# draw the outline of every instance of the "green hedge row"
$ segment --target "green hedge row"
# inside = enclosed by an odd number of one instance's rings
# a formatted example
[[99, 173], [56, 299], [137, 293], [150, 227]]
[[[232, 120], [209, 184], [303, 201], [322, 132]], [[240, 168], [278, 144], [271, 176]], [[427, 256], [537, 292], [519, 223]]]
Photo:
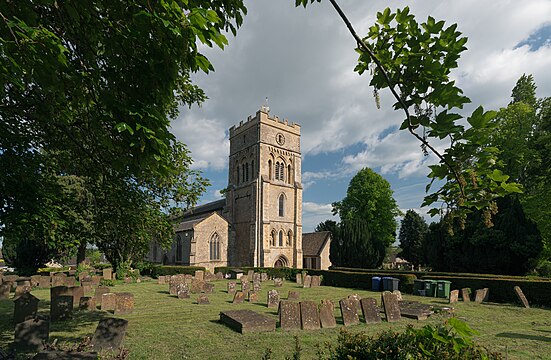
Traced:
[[302, 272], [304, 269], [288, 268], [273, 268], [251, 267], [216, 267], [214, 272], [222, 272], [225, 274], [229, 273], [232, 270], [238, 269], [243, 271], [246, 274], [250, 270], [257, 272], [263, 273], [267, 273], [269, 277], [276, 278], [283, 278], [287, 280], [294, 281], [296, 280], [296, 274]]
[[150, 271], [150, 275], [155, 278], [159, 276], [173, 275], [180, 274], [187, 274], [194, 275], [196, 270], [201, 270], [206, 271], [205, 267], [193, 266], [183, 266], [161, 265], [152, 265]]
[[384, 272], [380, 272], [376, 271], [372, 272], [358, 272], [339, 270], [308, 270], [308, 273], [314, 275], [323, 275], [323, 284], [329, 286], [355, 288], [368, 290], [372, 289], [372, 277], [385, 277], [390, 276], [399, 279], [399, 291], [406, 293], [413, 293], [413, 284], [417, 277], [412, 274], [391, 274]]
[[451, 290], [466, 288], [471, 288], [473, 294], [476, 289], [489, 288], [489, 301], [501, 303], [520, 303], [514, 291], [514, 286], [519, 286], [531, 305], [535, 305], [551, 307], [551, 281], [540, 279], [536, 280], [511, 278], [502, 278], [480, 277], [480, 278], [456, 276], [438, 276], [432, 275], [423, 277], [423, 279], [446, 280], [451, 281]]

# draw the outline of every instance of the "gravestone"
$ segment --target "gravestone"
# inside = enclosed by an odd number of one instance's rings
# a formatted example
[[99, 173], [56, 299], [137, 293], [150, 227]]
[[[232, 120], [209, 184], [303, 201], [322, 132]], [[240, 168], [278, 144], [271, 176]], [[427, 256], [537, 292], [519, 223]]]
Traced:
[[287, 300], [299, 300], [300, 297], [300, 293], [299, 292], [290, 290], [288, 294]]
[[208, 296], [205, 294], [200, 294], [197, 299], [197, 303], [200, 305], [206, 305], [210, 304]]
[[14, 300], [14, 324], [22, 322], [30, 318], [34, 318], [37, 314], [39, 299], [34, 296], [30, 293], [25, 293], [20, 296]]
[[172, 295], [177, 295], [177, 289], [183, 282], [179, 279], [176, 278], [174, 279], [171, 278], [169, 281], [169, 294]]
[[279, 312], [279, 316], [280, 328], [284, 330], [301, 330], [301, 311], [300, 304], [296, 302], [286, 301], [281, 300], [280, 303]]
[[248, 282], [249, 282], [249, 279], [247, 275], [245, 275], [241, 274], [243, 275], [238, 278], [239, 279], [241, 283]]
[[515, 286], [514, 289], [516, 295], [521, 302], [525, 308], [530, 308], [529, 303], [527, 299], [519, 286]]
[[267, 300], [267, 307], [270, 308], [276, 308], [276, 310], [279, 306], [279, 303], [280, 299], [278, 291], [274, 289], [275, 290], [272, 290], [268, 291]]
[[488, 288], [484, 288], [482, 289], [477, 289], [475, 293], [475, 302], [480, 303], [484, 302], [482, 301], [487, 301], [488, 297], [489, 290]]
[[101, 310], [106, 311], [113, 311], [115, 310], [117, 294], [115, 293], [103, 293], [101, 299]]
[[250, 291], [248, 294], [248, 300], [250, 303], [259, 301], [258, 300], [258, 293], [254, 291]]
[[341, 299], [339, 302], [342, 317], [344, 326], [354, 325], [359, 323], [359, 317], [356, 309], [353, 300], [346, 298], [348, 299]]
[[66, 286], [67, 282], [66, 280], [67, 276], [65, 274], [61, 273], [56, 273], [51, 279], [52, 288], [53, 287], [62, 286]]
[[268, 280], [268, 274], [266, 273], [261, 273], [261, 282], [269, 281]]
[[257, 281], [253, 282], [253, 291], [257, 292], [261, 291], [261, 285], [260, 281], [256, 282]]
[[376, 300], [372, 298], [361, 298], [360, 302], [365, 323], [369, 324], [372, 323], [377, 323], [381, 322], [381, 319], [379, 309], [376, 304]]
[[214, 293], [214, 284], [206, 282], [204, 285], [203, 291], [208, 294], [210, 294]]
[[332, 300], [324, 299], [326, 300], [321, 300], [321, 303], [319, 309], [320, 322], [322, 328], [336, 328], [336, 320], [334, 314], [334, 308], [335, 306]]
[[34, 352], [42, 350], [44, 344], [48, 342], [49, 334], [49, 323], [48, 319], [39, 317], [34, 317], [27, 320], [20, 322], [15, 325], [14, 348], [19, 352]]
[[50, 277], [48, 276], [40, 276], [38, 286], [40, 288], [49, 288], [50, 286]]
[[257, 313], [251, 310], [232, 310], [230, 311], [225, 311], [220, 313], [220, 321], [236, 331], [243, 333], [262, 332], [275, 331], [276, 327], [276, 320], [266, 316]]
[[157, 283], [161, 285], [162, 285], [166, 284], [165, 276], [158, 276]]
[[237, 293], [236, 291], [233, 300], [233, 304], [239, 304], [244, 302], [245, 298], [245, 294], [244, 292], [238, 291]]
[[80, 272], [78, 276], [79, 281], [81, 281], [85, 278], [89, 277], [89, 273], [86, 271], [82, 271], [84, 272]]
[[115, 305], [114, 312], [115, 315], [132, 313], [134, 306], [134, 296], [132, 293], [124, 292], [122, 293], [116, 293]]
[[460, 290], [462, 291], [461, 292], [462, 298], [464, 302], [469, 302], [471, 301], [470, 296], [470, 289], [468, 288], [464, 288]]
[[418, 320], [425, 320], [433, 313], [431, 305], [425, 304], [419, 302], [411, 301], [400, 301], [399, 305], [401, 317], [411, 318]]
[[11, 286], [10, 284], [0, 284], [0, 299], [8, 299], [10, 294]]
[[300, 309], [302, 329], [307, 330], [315, 330], [320, 328], [320, 320], [317, 303], [313, 301], [300, 301]]
[[283, 279], [281, 278], [274, 278], [274, 286], [277, 287], [282, 287], [283, 283]]
[[400, 320], [401, 316], [399, 304], [396, 295], [388, 291], [384, 291], [382, 294], [382, 303], [384, 310], [387, 322], [395, 322]]
[[92, 311], [96, 309], [96, 298], [94, 297], [81, 297], [79, 301], [79, 309], [82, 310]]
[[241, 283], [241, 291], [245, 293], [248, 293], [246, 292], [250, 291], [250, 283], [247, 281]]
[[32, 287], [29, 285], [17, 285], [15, 291], [14, 297], [16, 298], [19, 297], [25, 293], [31, 292], [32, 291]]
[[[29, 278], [31, 279], [31, 286], [34, 287], [39, 287], [39, 286], [41, 275], [33, 275]], [[1, 284], [1, 280], [0, 278], [0, 282]]]
[[361, 307], [360, 303], [361, 297], [357, 294], [351, 294], [353, 295], [349, 295], [348, 298], [351, 302], [351, 307], [352, 305], [358, 315], [361, 311]]
[[65, 285], [69, 287], [72, 287], [76, 286], [76, 278], [71, 276], [65, 278]]
[[73, 298], [73, 304], [78, 306], [79, 302], [80, 302], [80, 298], [84, 296], [84, 288], [80, 286], [73, 286], [68, 288], [68, 292], [67, 294], [72, 296]]
[[183, 277], [183, 281], [188, 284], [191, 284], [194, 278], [191, 274], [185, 274], [181, 277]]
[[249, 280], [253, 280], [254, 274], [254, 270], [248, 270], [247, 275], [247, 276]]
[[81, 285], [84, 294], [92, 292], [93, 286], [93, 284], [91, 278], [88, 280], [83, 280], [81, 281]]
[[399, 290], [395, 290], [391, 292], [395, 295], [396, 295], [396, 297], [398, 301], [402, 301], [402, 295], [400, 291]]
[[253, 279], [252, 277], [253, 283], [258, 282], [259, 284], [262, 280], [261, 281], [261, 277], [260, 273], [256, 272], [253, 275]]
[[224, 277], [224, 273], [220, 272], [216, 272], [215, 275], [215, 279], [219, 281], [220, 280], [224, 280], [225, 276]]
[[204, 271], [202, 270], [196, 270], [194, 275], [195, 279], [202, 281], [204, 280]]
[[204, 278], [203, 280], [207, 282], [213, 281], [215, 279], [214, 274], [210, 273], [211, 272], [208, 272], [204, 273]]
[[190, 298], [190, 292], [189, 285], [185, 283], [180, 283], [177, 288], [177, 297], [180, 299], [185, 299]]
[[297, 273], [296, 276], [296, 284], [298, 285], [302, 285], [302, 275], [299, 273]]
[[321, 280], [319, 275], [313, 275], [311, 278], [311, 286], [309, 287], [319, 287], [321, 284]]
[[73, 305], [73, 296], [67, 295], [62, 295], [52, 299], [50, 306], [50, 317], [51, 321], [65, 320], [72, 317]]
[[99, 285], [101, 281], [102, 277], [97, 275], [93, 275], [91, 278], [91, 282], [92, 286], [99, 286]]
[[68, 295], [69, 293], [68, 287], [64, 286], [55, 286], [50, 288], [50, 301], [53, 301], [54, 299], [55, 298], [64, 295]]
[[102, 295], [106, 293], [109, 293], [110, 291], [109, 287], [104, 286], [100, 286], [95, 289], [95, 293], [96, 305], [101, 304], [102, 300]]
[[453, 290], [449, 292], [451, 293], [450, 294], [449, 303], [453, 303], [458, 302], [459, 294], [459, 290]]
[[125, 276], [124, 281], [125, 284], [129, 284], [133, 282], [133, 279], [130, 277], [126, 277]]
[[202, 280], [197, 279], [193, 279], [191, 283], [191, 285], [190, 289], [191, 293], [197, 294], [203, 292], [205, 287], [205, 282]]
[[106, 318], [101, 320], [100, 320], [91, 341], [91, 345], [93, 349], [98, 351], [116, 349], [120, 347], [125, 336], [128, 325], [128, 321], [123, 319], [113, 318]]
[[236, 290], [236, 283], [232, 281], [231, 281], [227, 283], [227, 293], [230, 294], [234, 294]]
[[303, 288], [309, 288], [311, 287], [311, 283], [312, 279], [310, 275], [306, 275], [303, 279]]
[[112, 270], [114, 269], [110, 268], [105, 268], [107, 269], [103, 269], [102, 272], [103, 279], [110, 280], [112, 280], [113, 273]]

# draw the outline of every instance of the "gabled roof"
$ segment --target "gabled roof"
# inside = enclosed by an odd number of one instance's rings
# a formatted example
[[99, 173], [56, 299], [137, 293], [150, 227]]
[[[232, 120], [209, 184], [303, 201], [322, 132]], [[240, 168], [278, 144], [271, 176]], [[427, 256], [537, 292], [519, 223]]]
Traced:
[[174, 227], [175, 232], [177, 232], [193, 230], [194, 226], [198, 224], [216, 214], [217, 215], [227, 222], [227, 220], [218, 213], [216, 211], [212, 211], [212, 212], [204, 214], [200, 215], [202, 216], [194, 217], [193, 219], [184, 221], [177, 223]]
[[302, 248], [304, 256], [316, 256], [320, 255], [326, 244], [331, 238], [331, 232], [327, 231], [322, 232], [304, 233], [302, 235]]
[[180, 216], [174, 217], [172, 221], [181, 223], [197, 219], [203, 219], [209, 216], [214, 212], [218, 212], [221, 216], [224, 207], [226, 203], [226, 199], [221, 199], [216, 201], [197, 206], [187, 210]]

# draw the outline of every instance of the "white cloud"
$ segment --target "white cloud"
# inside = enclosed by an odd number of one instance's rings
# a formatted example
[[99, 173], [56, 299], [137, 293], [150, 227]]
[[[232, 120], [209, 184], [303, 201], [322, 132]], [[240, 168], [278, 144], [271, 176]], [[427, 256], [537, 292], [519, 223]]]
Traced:
[[303, 202], [303, 232], [309, 232], [314, 231], [315, 227], [320, 223], [326, 220], [330, 220], [339, 221], [338, 216], [332, 216], [332, 208], [331, 204], [321, 204], [313, 202]]

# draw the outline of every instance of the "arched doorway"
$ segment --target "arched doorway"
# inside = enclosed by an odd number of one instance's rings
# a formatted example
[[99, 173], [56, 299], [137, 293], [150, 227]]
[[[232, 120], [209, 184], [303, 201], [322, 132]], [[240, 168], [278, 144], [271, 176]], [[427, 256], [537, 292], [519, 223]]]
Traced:
[[287, 259], [283, 256], [280, 256], [276, 261], [274, 264], [274, 268], [279, 268], [288, 267], [288, 263]]

